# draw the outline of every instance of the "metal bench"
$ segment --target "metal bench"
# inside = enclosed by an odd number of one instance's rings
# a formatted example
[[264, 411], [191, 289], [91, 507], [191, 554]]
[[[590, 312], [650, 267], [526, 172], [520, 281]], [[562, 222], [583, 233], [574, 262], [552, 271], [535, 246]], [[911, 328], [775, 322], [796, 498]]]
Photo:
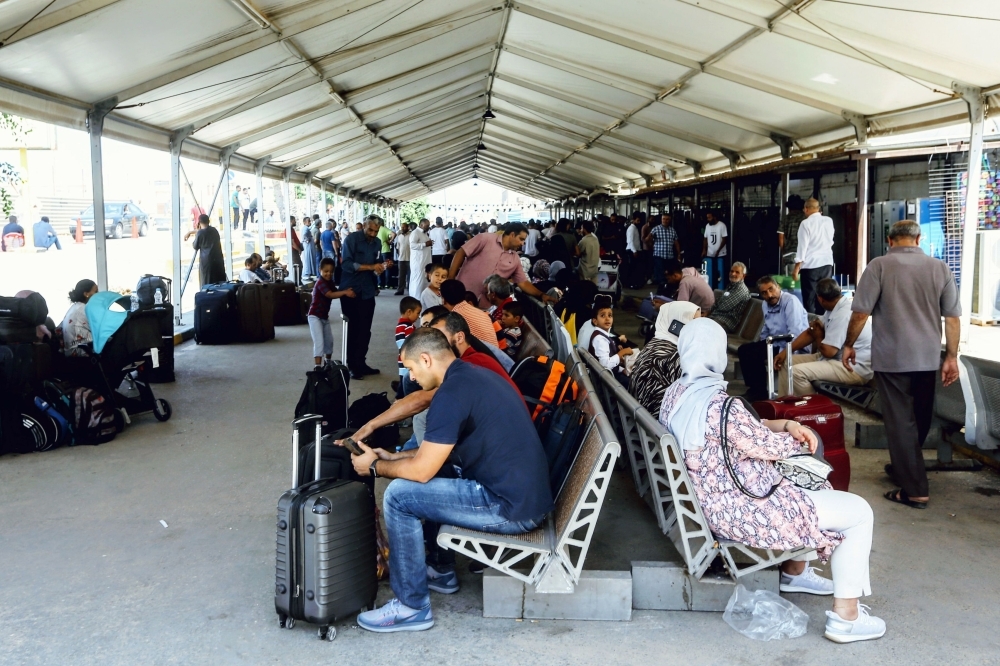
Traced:
[[633, 477], [637, 490], [643, 487], [649, 490], [651, 502], [661, 531], [669, 537], [684, 560], [689, 574], [700, 580], [718, 554], [723, 557], [730, 575], [735, 580], [763, 569], [775, 566], [788, 559], [811, 552], [809, 548], [786, 551], [753, 548], [739, 542], [715, 538], [702, 511], [688, 473], [682, 451], [675, 440], [651, 414], [643, 407], [589, 354], [581, 351], [580, 355], [590, 370], [600, 393], [601, 386], [621, 417], [620, 438], [627, 443], [630, 462], [636, 459], [633, 446], [637, 447], [641, 462], [633, 465]]
[[731, 353], [735, 354], [740, 346], [746, 343], [758, 341], [764, 324], [763, 307], [763, 301], [758, 298], [751, 298], [736, 333], [727, 335], [727, 350]]
[[521, 324], [522, 334], [522, 340], [515, 361], [515, 363], [527, 357], [552, 356], [554, 352], [551, 346], [547, 341], [527, 319], [523, 319]]
[[[968, 372], [976, 411], [975, 426], [975, 447], [984, 450], [995, 450], [1000, 448], [1000, 363], [994, 361], [962, 355], [960, 359]], [[964, 411], [955, 410], [955, 419], [960, 415], [964, 424]]]
[[589, 421], [581, 446], [552, 512], [540, 527], [526, 534], [514, 535], [493, 534], [451, 526], [442, 526], [437, 537], [438, 545], [465, 555], [527, 584], [533, 585], [538, 593], [573, 593], [579, 580], [610, 481], [610, 477], [621, 450], [616, 437], [601, 408], [587, 373], [579, 359], [573, 359], [572, 371], [580, 386], [578, 403]]
[[822, 380], [815, 380], [811, 384], [818, 393], [846, 401], [868, 411], [881, 415], [881, 407], [878, 390], [874, 385], [874, 380], [864, 385], [852, 385]]

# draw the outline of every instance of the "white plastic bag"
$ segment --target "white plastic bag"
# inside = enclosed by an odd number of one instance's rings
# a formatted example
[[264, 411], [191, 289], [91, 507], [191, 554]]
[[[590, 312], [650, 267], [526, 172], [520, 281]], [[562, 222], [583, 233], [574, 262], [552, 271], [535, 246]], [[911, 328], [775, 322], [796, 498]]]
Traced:
[[749, 591], [742, 584], [738, 584], [726, 607], [723, 618], [735, 630], [751, 639], [764, 641], [786, 638], [796, 638], [805, 634], [809, 616], [796, 606], [773, 592], [763, 590]]

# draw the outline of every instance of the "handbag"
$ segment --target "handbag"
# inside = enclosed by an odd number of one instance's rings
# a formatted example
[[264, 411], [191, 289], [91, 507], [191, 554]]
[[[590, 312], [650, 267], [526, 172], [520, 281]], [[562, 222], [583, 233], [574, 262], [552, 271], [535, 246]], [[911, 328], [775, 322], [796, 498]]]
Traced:
[[[800, 454], [774, 462], [775, 467], [779, 474], [798, 487], [809, 490], [822, 490], [827, 482], [827, 477], [832, 470], [831, 466], [825, 462], [809, 454]], [[776, 484], [765, 494], [761, 496], [756, 495], [747, 490], [740, 480], [732, 466], [730, 455], [727, 431], [728, 417], [734, 400], [742, 400], [752, 414], [757, 415], [750, 405], [741, 397], [727, 397], [723, 407], [720, 428], [721, 446], [726, 467], [737, 488], [742, 492], [753, 499], [761, 500], [769, 498], [781, 484]]]

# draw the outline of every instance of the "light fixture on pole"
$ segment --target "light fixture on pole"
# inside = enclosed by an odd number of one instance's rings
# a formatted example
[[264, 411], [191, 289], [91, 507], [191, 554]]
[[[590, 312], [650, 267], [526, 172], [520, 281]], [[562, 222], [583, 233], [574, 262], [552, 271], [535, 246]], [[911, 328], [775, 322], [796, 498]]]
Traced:
[[481, 142], [478, 147], [477, 150], [487, 150], [487, 148], [485, 144]]
[[485, 120], [490, 120], [495, 118], [496, 117], [492, 112], [490, 108], [488, 107], [482, 117]]

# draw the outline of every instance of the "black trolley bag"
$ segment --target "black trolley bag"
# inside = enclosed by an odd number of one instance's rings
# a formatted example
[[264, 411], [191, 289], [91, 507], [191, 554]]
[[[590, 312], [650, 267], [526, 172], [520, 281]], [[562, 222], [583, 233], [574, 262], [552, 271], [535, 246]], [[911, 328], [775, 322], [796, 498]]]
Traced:
[[276, 282], [271, 285], [274, 295], [274, 314], [273, 318], [275, 326], [292, 326], [306, 323], [305, 318], [301, 315], [300, 308], [299, 295], [295, 285], [289, 282]]
[[243, 342], [264, 342], [274, 338], [274, 310], [272, 284], [246, 283], [239, 285], [236, 291], [237, 311], [237, 319], [239, 323], [239, 334], [238, 339]]
[[240, 323], [237, 311], [236, 290], [238, 285], [234, 283], [219, 283], [205, 286], [195, 296], [194, 335], [197, 344], [228, 344], [235, 341]]
[[321, 447], [321, 416], [307, 415], [293, 422], [293, 487], [282, 495], [277, 504], [275, 606], [281, 628], [292, 629], [299, 620], [317, 625], [320, 640], [334, 641], [337, 632], [333, 623], [357, 612], [374, 608], [378, 587], [375, 501], [372, 490], [365, 483], [341, 479], [317, 479], [311, 483], [298, 485], [299, 428], [303, 423], [316, 422], [316, 446]]

